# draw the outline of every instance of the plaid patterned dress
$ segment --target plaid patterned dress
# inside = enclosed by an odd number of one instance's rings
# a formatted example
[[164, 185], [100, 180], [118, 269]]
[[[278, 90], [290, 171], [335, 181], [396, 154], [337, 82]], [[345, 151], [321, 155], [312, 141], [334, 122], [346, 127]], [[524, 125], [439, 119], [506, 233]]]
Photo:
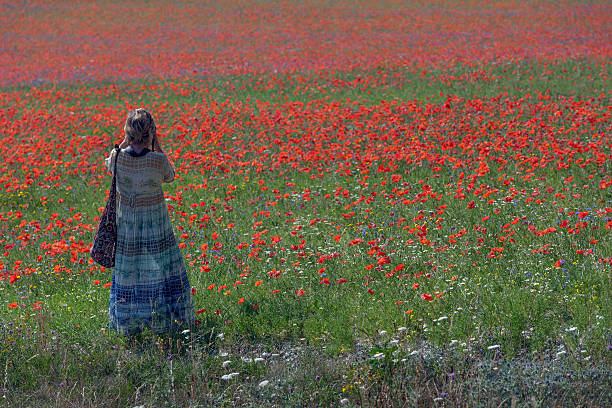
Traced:
[[[111, 286], [109, 307], [110, 327], [125, 335], [131, 335], [147, 327], [158, 334], [191, 325], [194, 318], [191, 290], [181, 252], [177, 244], [170, 220], [162, 189], [162, 183], [174, 180], [174, 170], [164, 154], [146, 149], [139, 154], [129, 147], [120, 151], [117, 166], [117, 247]], [[112, 173], [116, 154], [114, 150], [105, 161], [106, 166]]]

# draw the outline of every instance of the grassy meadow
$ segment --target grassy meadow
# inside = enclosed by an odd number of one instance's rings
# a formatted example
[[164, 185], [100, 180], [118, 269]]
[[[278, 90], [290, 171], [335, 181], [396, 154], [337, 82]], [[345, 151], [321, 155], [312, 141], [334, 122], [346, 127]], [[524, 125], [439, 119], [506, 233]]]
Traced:
[[[224, 45], [214, 49], [210, 72], [190, 68], [208, 39], [186, 40], [182, 32], [199, 34], [197, 6], [187, 2], [177, 13], [161, 13], [166, 37], [146, 26], [164, 58], [113, 74], [134, 56], [122, 50], [115, 60], [113, 44], [130, 42], [115, 31], [123, 11], [97, 1], [95, 17], [75, 8], [74, 15], [89, 21], [111, 9], [98, 28], [108, 66], [91, 67], [75, 53], [53, 50], [39, 54], [49, 67], [24, 65], [22, 71], [0, 67], [7, 80], [0, 83], [0, 407], [329, 407], [567, 407], [603, 407], [612, 405], [612, 93], [608, 53], [598, 19], [611, 10], [596, 2], [585, 2], [582, 19], [559, 8], [547, 15], [547, 2], [532, 2], [533, 15], [506, 10], [502, 1], [486, 7], [491, 19], [515, 18], [513, 35], [498, 29], [466, 35], [482, 11], [469, 2], [461, 6], [414, 4], [408, 11], [418, 16], [418, 29], [409, 35], [415, 63], [394, 48], [404, 40], [402, 8], [393, 1], [366, 10], [346, 1], [322, 14], [315, 8], [296, 9], [292, 3], [270, 11], [264, 3], [239, 10], [223, 4], [215, 11], [232, 17], [229, 28], [218, 29], [211, 16], [209, 35]], [[111, 271], [92, 263], [88, 253], [112, 180], [102, 163], [122, 134], [126, 113], [139, 106], [152, 112], [161, 144], [178, 174], [174, 182], [164, 185], [169, 213], [188, 273], [197, 320], [185, 331], [159, 336], [147, 331], [129, 339], [107, 328]], [[535, 23], [544, 13], [561, 28], [598, 32], [561, 41]], [[62, 14], [24, 18], [20, 13], [19, 22], [40, 30], [57, 26]], [[71, 45], [72, 37], [51, 32], [36, 44]], [[251, 33], [257, 45], [235, 38], [230, 27]], [[352, 39], [351, 51], [338, 51], [333, 44]], [[439, 30], [440, 24], [463, 33], [456, 38]], [[87, 43], [81, 53], [96, 62], [97, 55]], [[75, 32], [97, 38], [82, 21]], [[18, 53], [30, 48], [18, 44], [8, 51]]]
[[[171, 81], [148, 81], [8, 89], [3, 108], [22, 131], [8, 136], [7, 145], [21, 145], [8, 156], [2, 203], [3, 278], [2, 338], [3, 400], [11, 406], [86, 406], [329, 405], [367, 406], [412, 405], [569, 404], [603, 406], [610, 397], [610, 212], [609, 115], [605, 69], [577, 63], [548, 67], [497, 67], [483, 70], [496, 79], [496, 88], [469, 81], [437, 87], [441, 72], [422, 75], [379, 71], [328, 77], [307, 76], [308, 91], [301, 93], [289, 77], [205, 79], [194, 77]], [[89, 262], [87, 251], [111, 181], [100, 162], [119, 138], [127, 99], [155, 111], [162, 142], [180, 177], [166, 187], [167, 202], [193, 288], [198, 324], [183, 333], [160, 337], [145, 333], [135, 339], [125, 339], [107, 328], [110, 271]], [[572, 129], [570, 151], [555, 152], [545, 133], [533, 132], [521, 143], [498, 138], [513, 131], [492, 132], [505, 122], [524, 129]], [[441, 150], [439, 140], [455, 138], [468, 146]], [[452, 115], [465, 127], [454, 135], [447, 121]], [[353, 84], [360, 76], [377, 85], [363, 88]], [[41, 127], [45, 115], [55, 117], [56, 126]], [[540, 122], [520, 115], [537, 109]], [[568, 98], [580, 101], [577, 108], [560, 104]], [[462, 134], [482, 132], [470, 142]], [[515, 106], [508, 113], [498, 101]], [[567, 79], [550, 79], [568, 71]], [[417, 126], [426, 119], [430, 128]]]

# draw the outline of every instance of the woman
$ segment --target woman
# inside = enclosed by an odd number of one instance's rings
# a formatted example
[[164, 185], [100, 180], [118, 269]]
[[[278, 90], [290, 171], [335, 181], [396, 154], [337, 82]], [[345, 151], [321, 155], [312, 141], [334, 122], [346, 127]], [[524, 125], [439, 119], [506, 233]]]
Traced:
[[[125, 137], [120, 146], [121, 150], [114, 149], [105, 161], [105, 166], [112, 173], [117, 159], [117, 246], [111, 286], [109, 311], [110, 327], [125, 335], [132, 335], [146, 327], [157, 333], [172, 331], [184, 325], [189, 326], [194, 318], [190, 287], [181, 253], [174, 235], [162, 189], [162, 183], [173, 181], [175, 174], [172, 166], [163, 152], [156, 137], [156, 128], [150, 113], [143, 109], [137, 109], [129, 113], [124, 127]], [[154, 151], [148, 149], [152, 146]]]

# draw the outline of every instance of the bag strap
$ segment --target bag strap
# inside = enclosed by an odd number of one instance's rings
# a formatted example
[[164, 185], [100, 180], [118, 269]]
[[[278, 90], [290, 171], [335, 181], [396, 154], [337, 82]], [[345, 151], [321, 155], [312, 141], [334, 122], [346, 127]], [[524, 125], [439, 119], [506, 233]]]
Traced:
[[116, 152], [114, 166], [113, 176], [117, 177], [116, 176], [116, 173], [118, 157], [119, 157], [120, 149], [118, 144], [115, 144], [115, 150]]

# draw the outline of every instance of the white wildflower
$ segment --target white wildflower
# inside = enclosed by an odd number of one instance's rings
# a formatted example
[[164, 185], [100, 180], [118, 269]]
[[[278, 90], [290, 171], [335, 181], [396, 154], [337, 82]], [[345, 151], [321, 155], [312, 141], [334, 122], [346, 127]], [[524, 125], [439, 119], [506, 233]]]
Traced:
[[571, 327], [566, 329], [565, 328], [566, 332], [572, 332], [577, 330], [579, 328], [575, 327]]

